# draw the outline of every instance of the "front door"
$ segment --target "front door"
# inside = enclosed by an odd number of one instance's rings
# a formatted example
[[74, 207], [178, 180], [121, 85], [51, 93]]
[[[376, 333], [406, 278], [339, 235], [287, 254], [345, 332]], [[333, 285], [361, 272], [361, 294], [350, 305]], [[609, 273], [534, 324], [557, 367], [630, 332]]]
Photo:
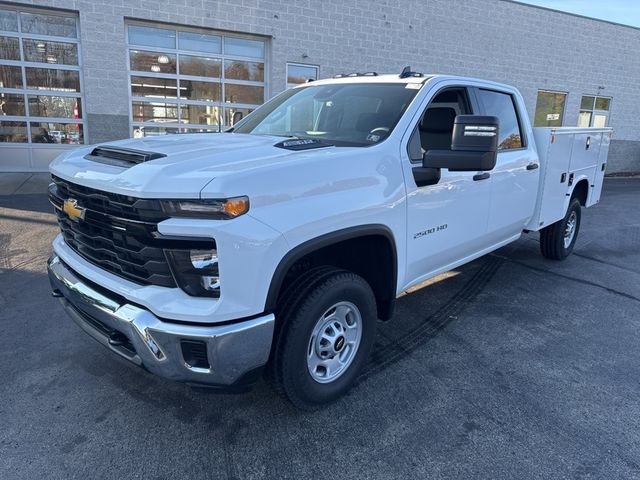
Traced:
[[[491, 189], [491, 177], [481, 172], [451, 172], [442, 168], [440, 181], [431, 185], [417, 186], [407, 170], [408, 227], [407, 236], [407, 286], [446, 270], [453, 264], [482, 250], [485, 246], [484, 237], [487, 227]], [[455, 115], [475, 113], [466, 88], [452, 87], [438, 92], [429, 103], [412, 136], [414, 147], [409, 148], [407, 163], [412, 166], [420, 166], [419, 154], [430, 149], [450, 149]]]

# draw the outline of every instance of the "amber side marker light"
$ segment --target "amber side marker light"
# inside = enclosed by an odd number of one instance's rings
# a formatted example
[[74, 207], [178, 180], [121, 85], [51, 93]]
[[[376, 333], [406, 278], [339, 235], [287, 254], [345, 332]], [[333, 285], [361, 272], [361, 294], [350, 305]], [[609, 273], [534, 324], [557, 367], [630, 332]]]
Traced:
[[184, 200], [166, 200], [161, 203], [164, 211], [171, 216], [182, 217], [218, 219], [231, 219], [236, 218], [248, 212], [250, 207], [249, 197], [245, 196], [224, 199]]

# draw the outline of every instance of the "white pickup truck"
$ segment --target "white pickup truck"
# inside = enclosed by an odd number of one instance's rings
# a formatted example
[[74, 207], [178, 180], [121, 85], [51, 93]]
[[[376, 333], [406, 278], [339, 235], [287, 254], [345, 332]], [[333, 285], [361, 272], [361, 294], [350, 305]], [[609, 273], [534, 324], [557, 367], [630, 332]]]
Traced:
[[532, 128], [517, 88], [477, 79], [415, 73], [406, 68], [401, 75], [354, 74], [305, 84], [279, 94], [224, 133], [180, 135], [126, 140], [69, 151], [52, 163], [49, 194], [61, 228], [47, 266], [53, 293], [81, 328], [118, 355], [158, 375], [197, 386], [240, 390], [254, 384], [266, 368], [267, 378], [299, 408], [312, 408], [333, 400], [349, 389], [365, 364], [373, 343], [377, 320], [390, 320], [397, 296], [413, 286], [517, 240], [524, 231], [539, 231], [543, 256], [560, 261], [572, 252], [580, 227], [581, 209], [599, 202], [611, 133], [610, 129]]

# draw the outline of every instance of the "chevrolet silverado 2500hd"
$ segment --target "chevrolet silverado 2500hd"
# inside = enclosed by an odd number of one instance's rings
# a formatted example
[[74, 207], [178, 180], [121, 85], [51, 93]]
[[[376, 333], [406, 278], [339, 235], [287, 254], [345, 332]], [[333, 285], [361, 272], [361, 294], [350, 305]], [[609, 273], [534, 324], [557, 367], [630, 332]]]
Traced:
[[48, 271], [53, 291], [77, 325], [114, 353], [161, 376], [198, 386], [243, 388], [255, 382], [266, 366], [267, 378], [298, 407], [311, 408], [337, 398], [351, 386], [368, 359], [377, 321], [391, 318], [396, 297], [410, 287], [517, 240], [524, 231], [539, 231], [542, 255], [560, 261], [572, 252], [580, 228], [581, 209], [599, 202], [611, 132], [607, 129], [532, 128], [520, 92], [510, 86], [477, 79], [415, 73], [405, 69], [401, 75], [364, 74], [311, 82], [278, 95], [224, 133], [180, 135], [126, 140], [69, 151], [52, 163], [49, 193], [62, 232], [54, 241]]

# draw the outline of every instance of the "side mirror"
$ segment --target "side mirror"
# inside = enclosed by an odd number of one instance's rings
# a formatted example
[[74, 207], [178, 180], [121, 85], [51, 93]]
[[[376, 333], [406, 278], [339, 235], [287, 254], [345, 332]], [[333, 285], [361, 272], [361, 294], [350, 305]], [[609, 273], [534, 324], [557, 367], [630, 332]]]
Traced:
[[243, 112], [239, 111], [237, 111], [233, 113], [232, 120], [232, 126], [237, 124], [243, 117]]
[[428, 150], [423, 157], [423, 168], [445, 168], [451, 171], [489, 171], [495, 167], [497, 158], [497, 149], [499, 133], [499, 121], [497, 117], [491, 116], [465, 115], [457, 115], [455, 120], [452, 138], [451, 150]]

